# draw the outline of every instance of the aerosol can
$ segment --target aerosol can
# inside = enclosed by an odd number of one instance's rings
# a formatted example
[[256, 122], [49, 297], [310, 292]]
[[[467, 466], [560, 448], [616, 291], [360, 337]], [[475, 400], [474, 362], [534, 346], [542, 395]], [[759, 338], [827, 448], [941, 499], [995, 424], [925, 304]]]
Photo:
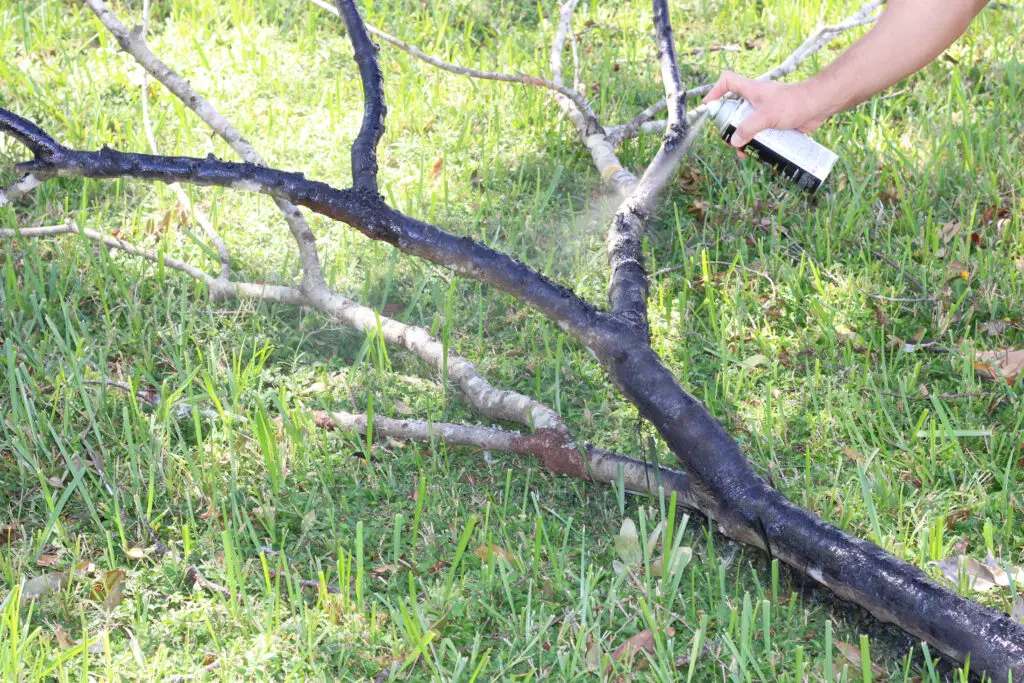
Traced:
[[[798, 131], [767, 129], [756, 134], [752, 140], [742, 148], [747, 153], [767, 164], [800, 187], [812, 192], [818, 189], [825, 181], [838, 159], [836, 154]], [[729, 142], [740, 123], [753, 112], [753, 108], [745, 99], [728, 99], [709, 102], [707, 107], [725, 141]]]

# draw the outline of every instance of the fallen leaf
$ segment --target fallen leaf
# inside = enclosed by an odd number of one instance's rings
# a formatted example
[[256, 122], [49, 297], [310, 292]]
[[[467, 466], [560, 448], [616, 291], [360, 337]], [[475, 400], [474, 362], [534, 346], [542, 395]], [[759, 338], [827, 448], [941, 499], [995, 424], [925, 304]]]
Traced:
[[1007, 565], [1009, 569], [1009, 573], [991, 554], [987, 554], [983, 564], [989, 571], [992, 575], [996, 584], [1001, 587], [1009, 587], [1010, 584], [1011, 572], [1014, 585], [1024, 587], [1024, 570], [1018, 567]]
[[132, 547], [125, 552], [129, 559], [140, 560], [145, 558], [145, 551], [138, 547]]
[[867, 460], [865, 458], [861, 453], [854, 449], [849, 447], [843, 447], [843, 451], [845, 455], [855, 462], [859, 463], [863, 463]]
[[59, 592], [67, 582], [68, 576], [65, 572], [54, 572], [35, 577], [25, 582], [21, 594], [24, 601], [40, 598], [52, 593]]
[[934, 563], [951, 583], [958, 584], [960, 573], [961, 563], [963, 567], [963, 572], [968, 580], [968, 586], [976, 592], [988, 592], [997, 586], [997, 580], [988, 567], [972, 558], [960, 555], [951, 557]]
[[953, 240], [959, 233], [962, 227], [960, 221], [956, 220], [951, 220], [942, 226], [940, 230], [940, 237], [943, 244], [947, 244]]
[[613, 545], [616, 552], [619, 557], [626, 566], [635, 566], [640, 564], [643, 559], [642, 552], [635, 523], [631, 519], [627, 519], [622, 522], [619, 534], [613, 538]]
[[443, 560], [438, 562], [428, 569], [429, 574], [434, 574], [445, 568], [450, 567], [450, 563]]
[[1012, 323], [1008, 320], [994, 320], [979, 324], [978, 329], [990, 336], [997, 336], [1003, 334]]
[[[852, 644], [840, 641], [835, 643], [837, 649], [842, 653], [845, 659], [853, 665], [857, 671], [860, 671], [862, 664], [862, 654], [860, 648]], [[873, 675], [880, 678], [884, 676], [885, 672], [882, 668], [872, 662], [870, 665]]]
[[842, 323], [838, 323], [833, 326], [837, 336], [841, 339], [849, 341], [855, 341], [857, 338], [857, 333]]
[[88, 560], [80, 560], [75, 566], [75, 571], [79, 573], [92, 573], [96, 571], [96, 565], [92, 562]]
[[660, 557], [652, 561], [650, 571], [651, 575], [656, 577], [673, 576], [686, 567], [692, 559], [692, 549], [686, 546], [677, 548], [670, 561], [668, 557]]
[[430, 180], [433, 181], [437, 180], [440, 176], [443, 169], [443, 157], [437, 157], [432, 164], [431, 170], [429, 176]]
[[49, 554], [45, 553], [40, 555], [36, 561], [36, 565], [42, 567], [47, 567], [51, 568], [57, 566], [59, 562], [59, 556], [55, 554]]
[[975, 355], [974, 366], [977, 373], [981, 378], [988, 380], [997, 380], [1004, 379], [1009, 385], [1013, 386], [1024, 367], [1024, 350], [1005, 349], [993, 351], [978, 351]]
[[1024, 597], [1019, 597], [1015, 602], [1011, 614], [1012, 618], [1019, 623], [1024, 621]]
[[326, 392], [328, 387], [325, 381], [317, 381], [312, 384], [307, 388], [305, 393], [310, 394], [322, 393]]
[[510, 566], [515, 566], [515, 556], [503, 548], [494, 544], [478, 546], [475, 551], [476, 556], [485, 561], [488, 561], [489, 557], [493, 555], [501, 558], [507, 562]]
[[54, 634], [58, 644], [61, 649], [67, 649], [75, 646], [77, 642], [69, 636], [65, 630], [58, 624], [54, 629]]
[[124, 570], [108, 570], [103, 573], [101, 581], [96, 582], [93, 586], [93, 594], [97, 597], [103, 597], [103, 601], [102, 605], [105, 610], [111, 610], [122, 602], [123, 598], [124, 583], [126, 574]]
[[63, 489], [65, 485], [62, 477], [54, 476], [47, 477], [47, 483], [52, 487], [58, 489]]
[[[646, 629], [624, 641], [611, 655], [612, 661], [629, 663], [634, 660], [635, 656], [641, 652], [653, 653], [655, 650], [655, 639], [654, 634], [650, 629]], [[668, 638], [674, 636], [675, 632], [671, 627], [665, 629], [665, 634]], [[638, 665], [645, 662], [641, 660]]]
[[12, 543], [19, 539], [20, 535], [15, 526], [11, 525], [0, 525], [0, 545], [7, 545]]

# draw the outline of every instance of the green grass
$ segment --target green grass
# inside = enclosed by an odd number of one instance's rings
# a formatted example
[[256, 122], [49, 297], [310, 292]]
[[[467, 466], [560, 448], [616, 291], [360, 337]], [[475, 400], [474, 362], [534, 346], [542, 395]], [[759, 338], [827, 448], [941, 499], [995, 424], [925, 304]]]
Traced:
[[[402, 351], [387, 349], [314, 313], [250, 303], [217, 305], [187, 277], [68, 238], [0, 244], [0, 524], [14, 525], [16, 538], [0, 547], [0, 676], [6, 680], [156, 679], [178, 673], [216, 679], [361, 679], [393, 666], [395, 680], [597, 680], [615, 647], [648, 627], [659, 636], [641, 678], [655, 680], [819, 680], [843, 667], [833, 643], [870, 644], [870, 657], [894, 681], [942, 678], [910, 640], [767, 564], [764, 556], [715, 537], [702, 520], [675, 516], [672, 503], [556, 477], [517, 457], [393, 441], [368, 446], [363, 437], [314, 430], [307, 409], [336, 408], [399, 416], [399, 400], [418, 417], [449, 421], [478, 419], [436, 372]], [[1024, 429], [1018, 390], [978, 383], [971, 361], [973, 349], [1020, 348], [1024, 250], [1020, 237], [1024, 77], [1018, 14], [988, 10], [945, 57], [887, 95], [829, 122], [815, 137], [841, 155], [832, 191], [810, 200], [735, 157], [708, 133], [691, 163], [694, 184], [668, 192], [647, 244], [649, 267], [684, 266], [656, 281], [650, 302], [655, 347], [680, 378], [736, 434], [758, 470], [802, 506], [928, 570], [965, 538], [970, 555], [1022, 563], [1017, 468]], [[395, 207], [510, 252], [597, 302], [605, 298], [603, 234], [609, 209], [589, 158], [549, 97], [539, 90], [448, 76], [385, 46], [382, 57], [390, 115], [381, 150], [382, 186]], [[155, 3], [152, 49], [217, 105], [274, 165], [344, 185], [362, 108], [357, 73], [336, 21], [304, 1]], [[401, 304], [403, 320], [431, 328], [497, 385], [524, 391], [558, 408], [581, 437], [621, 451], [672, 460], [586, 351], [507, 297], [368, 241], [344, 226], [312, 216], [332, 286], [367, 305]], [[69, 146], [144, 151], [138, 69], [79, 2], [0, 2], [0, 104], [37, 120]], [[459, 64], [545, 74], [554, 3], [380, 0], [367, 10], [369, 21]], [[67, 218], [215, 270], [215, 262], [167, 188], [143, 183], [57, 180], [0, 214], [0, 228], [56, 223]], [[676, 34], [683, 48], [760, 39], [758, 48], [683, 60], [688, 83], [708, 81], [726, 66], [752, 75], [776, 64], [820, 21], [846, 16], [856, 2], [676, 2]], [[576, 16], [588, 95], [607, 124], [626, 119], [660, 95], [646, 2], [583, 2]], [[217, 221], [246, 279], [296, 283], [299, 260], [278, 212], [262, 197], [191, 187], [191, 195]], [[642, 569], [616, 574], [615, 537], [625, 519], [633, 520], [643, 541], [662, 520], [675, 529], [666, 543], [693, 549], [690, 564], [659, 579]], [[164, 153], [233, 155], [171, 96], [152, 84], [153, 121]], [[86, 561], [60, 592], [23, 602], [21, 583]], [[622, 158], [633, 169], [649, 160], [659, 141], [643, 137], [623, 145]], [[162, 399], [158, 410], [95, 379], [151, 387]], [[909, 279], [872, 253], [885, 254], [939, 300], [894, 303], [866, 296], [920, 297]], [[231, 595], [189, 588], [184, 573], [192, 563]], [[904, 352], [901, 344], [920, 335], [953, 353]], [[811, 60], [798, 74], [812, 73], [853, 39], [850, 35]], [[24, 151], [2, 141], [3, 183]], [[976, 597], [1007, 612], [1015, 596], [1007, 590]], [[120, 3], [122, 22], [138, 22], [142, 3]], [[342, 586], [338, 595], [301, 586], [298, 579]], [[955, 219], [964, 227], [945, 245], [941, 226]], [[155, 553], [144, 520], [173, 554]], [[991, 206], [1009, 210], [1009, 220], [984, 222]], [[1012, 325], [991, 337], [985, 323], [1005, 319]], [[861, 666], [848, 665], [845, 680], [862, 680]], [[991, 430], [991, 437], [955, 436], [962, 430]], [[947, 400], [944, 393], [991, 393]]]

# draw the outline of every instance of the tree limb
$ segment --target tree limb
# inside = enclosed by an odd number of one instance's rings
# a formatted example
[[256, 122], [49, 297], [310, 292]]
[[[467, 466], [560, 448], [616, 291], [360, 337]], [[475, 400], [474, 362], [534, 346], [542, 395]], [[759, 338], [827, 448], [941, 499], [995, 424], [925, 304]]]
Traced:
[[[874, 13], [877, 8], [884, 4], [885, 0], [871, 0], [852, 15], [836, 24], [819, 27], [795, 50], [779, 65], [758, 77], [758, 80], [777, 80], [795, 71], [800, 65], [832, 40], [846, 31], [875, 21], [877, 17]], [[637, 136], [645, 124], [667, 108], [667, 100], [660, 100], [645, 109], [627, 123], [608, 128], [608, 139], [616, 146], [626, 139]], [[713, 84], [706, 84], [686, 91], [685, 98], [701, 97], [709, 91]], [[662, 124], [657, 126], [650, 126], [644, 132], [660, 132]]]
[[[766, 549], [843, 597], [859, 603], [881, 619], [894, 622], [962, 662], [969, 654], [973, 671], [986, 671], [998, 681], [1024, 677], [1024, 626], [936, 584], [919, 569], [897, 559], [870, 543], [852, 537], [791, 503], [754, 473], [738, 446], [702, 404], [683, 390], [647, 343], [638, 343], [634, 327], [618, 316], [603, 313], [531, 269], [468, 238], [458, 237], [394, 211], [378, 197], [357, 189], [341, 190], [281, 171], [218, 161], [119, 153], [109, 150], [81, 153], [59, 145], [30, 122], [0, 108], [0, 129], [27, 144], [36, 160], [19, 166], [44, 178], [59, 175], [93, 177], [136, 177], [149, 180], [194, 182], [262, 192], [281, 197], [352, 225], [368, 236], [506, 291], [548, 316], [594, 352], [624, 394], [655, 427], [686, 468], [692, 485], [692, 503], [713, 517], [725, 535]], [[376, 60], [376, 54], [354, 43], [364, 59]]]
[[[588, 129], [595, 133], [602, 130], [600, 123], [586, 99], [578, 90], [566, 87], [562, 83], [550, 81], [529, 74], [511, 74], [475, 69], [456, 65], [426, 53], [414, 46], [370, 24], [364, 24], [368, 33], [398, 48], [416, 58], [438, 68], [455, 74], [477, 79], [519, 83], [548, 89], [570, 100], [586, 120]], [[338, 15], [338, 9], [324, 0], [309, 0], [314, 4], [321, 8]]]

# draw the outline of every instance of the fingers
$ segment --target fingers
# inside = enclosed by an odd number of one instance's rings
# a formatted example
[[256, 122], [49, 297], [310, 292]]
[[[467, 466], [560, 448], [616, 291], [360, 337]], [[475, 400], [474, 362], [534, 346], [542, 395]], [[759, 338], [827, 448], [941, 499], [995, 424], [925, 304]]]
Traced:
[[729, 92], [735, 93], [745, 97], [748, 95], [745, 91], [749, 90], [748, 83], [754, 82], [732, 71], [725, 71], [712, 88], [702, 100], [703, 104], [713, 100], [720, 99]]
[[750, 142], [756, 134], [765, 129], [772, 127], [772, 121], [766, 109], [755, 109], [748, 117], [741, 122], [732, 136], [730, 142], [733, 146], [738, 148], [744, 146]]

